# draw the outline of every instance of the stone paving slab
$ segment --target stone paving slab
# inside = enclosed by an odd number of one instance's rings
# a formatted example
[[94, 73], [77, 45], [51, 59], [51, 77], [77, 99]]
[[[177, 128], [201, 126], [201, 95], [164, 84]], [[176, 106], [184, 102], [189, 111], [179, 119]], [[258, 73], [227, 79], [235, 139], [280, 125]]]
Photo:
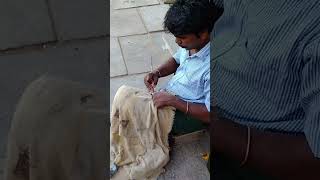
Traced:
[[99, 0], [91, 1], [93, 0], [48, 0], [51, 9], [54, 22], [58, 37], [58, 39], [65, 40], [75, 39], [82, 38], [95, 37], [105, 35], [107, 35], [108, 30], [107, 23], [107, 18], [109, 18], [106, 14], [107, 1]]
[[114, 37], [110, 38], [110, 77], [113, 77], [122, 75], [126, 75], [127, 73], [126, 67], [124, 62], [118, 39], [119, 38], [112, 38]]
[[166, 46], [170, 53], [171, 54], [173, 55], [177, 51], [179, 47], [175, 41], [175, 37], [170, 33], [164, 33], [162, 37], [163, 40], [166, 45]]
[[1, 175], [3, 174], [4, 168], [5, 159], [4, 158], [0, 158], [0, 180], [1, 180]]
[[[153, 69], [159, 68], [158, 67], [167, 61], [170, 56], [171, 58], [172, 54], [169, 52], [173, 49], [175, 49], [176, 43], [172, 44], [167, 43], [172, 41], [169, 41], [166, 39], [170, 38], [167, 33], [161, 32], [157, 32], [155, 33], [150, 33], [151, 38], [152, 40], [148, 43], [152, 43], [152, 45], [150, 45], [151, 49], [152, 57], [153, 63], [152, 61]], [[175, 52], [176, 51], [172, 52], [175, 53]]]
[[45, 1], [41, 0], [26, 1], [14, 0], [2, 0], [0, 3], [0, 20], [1, 24], [0, 33], [0, 49], [4, 49], [11, 48], [20, 47], [24, 45], [37, 44], [41, 43], [55, 40], [51, 25], [51, 21], [49, 17], [48, 10]]
[[5, 169], [4, 170], [5, 166], [5, 160], [7, 160], [3, 157], [0, 157], [0, 180], [4, 180], [4, 171]]
[[166, 5], [162, 4], [164, 5], [148, 6], [139, 8], [139, 11], [146, 27], [148, 31], [148, 32], [159, 31], [163, 30], [163, 23], [165, 15], [169, 8], [169, 5]]
[[155, 47], [151, 47], [147, 35], [134, 35], [136, 36], [121, 37], [119, 38], [121, 47], [123, 52], [123, 55], [127, 68], [129, 76], [131, 74], [142, 73], [151, 71], [151, 60], [152, 48], [154, 48]]
[[119, 36], [124, 36], [138, 34], [142, 34], [147, 33], [147, 32], [140, 17], [136, 8], [132, 8], [134, 9], [128, 9], [112, 11], [110, 15], [110, 36], [116, 37]]
[[120, 9], [136, 7], [144, 6], [153, 5], [159, 4], [159, 1], [157, 0], [110, 0], [112, 1], [112, 5], [114, 9]]
[[0, 127], [1, 125], [0, 129], [1, 133], [0, 131], [0, 159], [6, 157], [7, 152], [6, 151], [7, 139], [10, 126], [10, 120], [12, 119], [1, 119], [0, 122]]
[[[170, 54], [162, 38], [162, 33], [153, 33], [151, 34], [139, 35], [124, 37], [119, 37], [121, 48], [122, 46], [123, 55], [127, 68], [129, 75], [132, 74], [148, 72], [157, 67], [164, 62], [170, 57]], [[152, 63], [150, 62], [152, 58]]]
[[202, 158], [203, 153], [209, 152], [210, 148], [210, 140], [209, 142], [210, 137], [208, 133], [207, 133], [198, 140], [187, 143], [183, 143], [177, 144], [172, 147], [172, 152], [169, 163], [165, 167], [165, 173], [160, 175], [159, 180], [177, 179], [192, 180], [210, 180], [210, 175], [208, 169], [207, 171], [206, 162]]

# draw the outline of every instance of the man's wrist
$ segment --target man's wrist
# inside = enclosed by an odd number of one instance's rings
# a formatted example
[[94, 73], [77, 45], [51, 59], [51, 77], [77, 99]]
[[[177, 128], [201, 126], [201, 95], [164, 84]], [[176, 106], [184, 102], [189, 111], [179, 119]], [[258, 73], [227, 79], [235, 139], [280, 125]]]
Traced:
[[159, 79], [161, 77], [161, 73], [159, 69], [156, 69], [151, 73], [155, 74]]
[[172, 95], [172, 98], [170, 102], [170, 106], [176, 107], [179, 100], [176, 96]]

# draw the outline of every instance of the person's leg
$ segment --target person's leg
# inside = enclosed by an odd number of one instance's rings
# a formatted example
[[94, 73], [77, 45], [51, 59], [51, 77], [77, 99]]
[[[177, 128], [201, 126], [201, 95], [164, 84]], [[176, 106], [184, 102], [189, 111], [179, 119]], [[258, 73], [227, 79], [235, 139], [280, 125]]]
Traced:
[[219, 180], [272, 180], [272, 178], [264, 175], [250, 168], [246, 167], [239, 167], [239, 164], [232, 160], [220, 154], [210, 154], [212, 159], [212, 163], [210, 171], [210, 176], [214, 178], [212, 179]]
[[175, 135], [180, 135], [189, 133], [204, 129], [206, 128], [206, 125], [199, 120], [187, 115], [184, 113], [178, 110], [176, 110], [173, 125], [172, 130], [172, 134]]

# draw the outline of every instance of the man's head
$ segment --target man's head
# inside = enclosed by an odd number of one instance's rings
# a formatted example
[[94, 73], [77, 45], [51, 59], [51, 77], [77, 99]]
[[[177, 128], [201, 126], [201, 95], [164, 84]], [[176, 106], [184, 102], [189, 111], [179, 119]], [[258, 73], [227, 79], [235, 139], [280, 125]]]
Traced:
[[176, 43], [180, 46], [187, 49], [198, 49], [203, 47], [210, 39], [210, 33], [216, 20], [221, 15], [222, 11], [215, 6], [210, 0], [177, 0], [169, 9], [165, 16], [164, 25], [164, 29], [169, 32], [173, 34], [176, 38]]

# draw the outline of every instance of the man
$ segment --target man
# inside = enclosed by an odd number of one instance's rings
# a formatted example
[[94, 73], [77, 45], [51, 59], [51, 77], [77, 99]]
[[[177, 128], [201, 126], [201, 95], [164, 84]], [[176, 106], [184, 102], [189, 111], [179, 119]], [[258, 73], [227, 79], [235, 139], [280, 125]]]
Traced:
[[176, 37], [176, 42], [181, 48], [161, 66], [155, 70], [147, 74], [144, 79], [145, 84], [150, 91], [154, 90], [159, 78], [175, 73], [168, 83], [164, 90], [153, 94], [153, 100], [156, 107], [161, 108], [165, 106], [172, 106], [177, 109], [174, 123], [172, 131], [177, 134], [181, 134], [190, 132], [204, 128], [203, 123], [208, 123], [210, 114], [210, 42], [210, 33], [214, 23], [221, 13], [214, 5], [207, 0], [178, 0], [170, 7], [165, 17], [164, 24], [164, 28]]
[[212, 99], [214, 112], [210, 123], [211, 127], [211, 141], [213, 153], [213, 167], [211, 175], [215, 179], [320, 179], [320, 129], [320, 84], [318, 79], [320, 75], [320, 2], [316, 0], [302, 1], [265, 1], [261, 0], [251, 1], [214, 1], [218, 7], [223, 8], [224, 12], [215, 25], [213, 32], [211, 68], [212, 76]]

